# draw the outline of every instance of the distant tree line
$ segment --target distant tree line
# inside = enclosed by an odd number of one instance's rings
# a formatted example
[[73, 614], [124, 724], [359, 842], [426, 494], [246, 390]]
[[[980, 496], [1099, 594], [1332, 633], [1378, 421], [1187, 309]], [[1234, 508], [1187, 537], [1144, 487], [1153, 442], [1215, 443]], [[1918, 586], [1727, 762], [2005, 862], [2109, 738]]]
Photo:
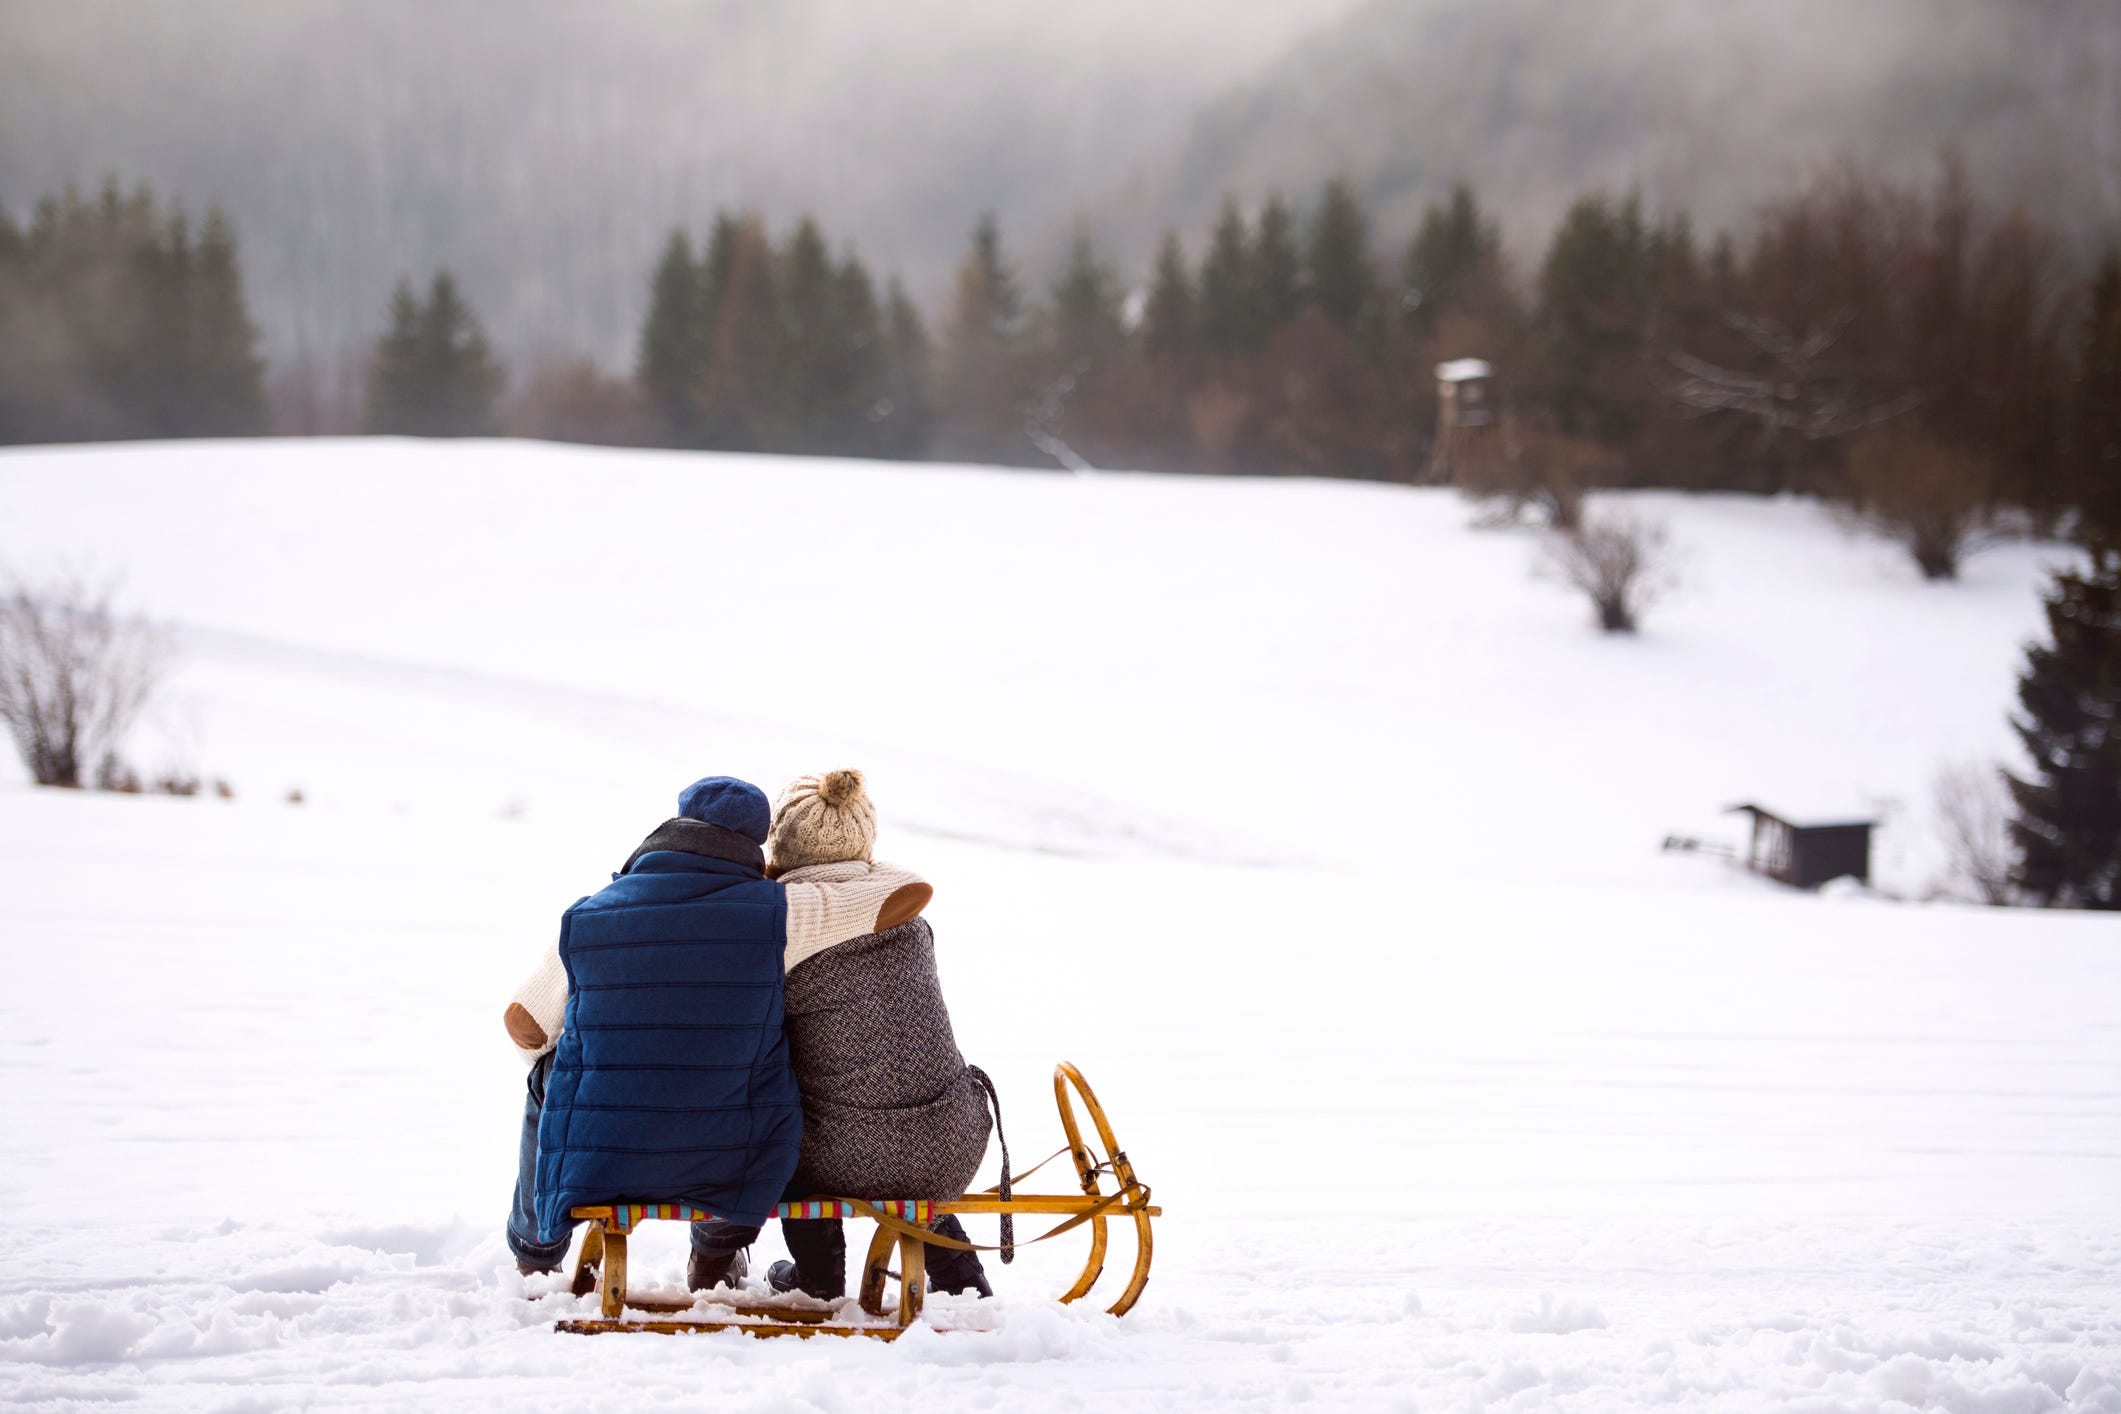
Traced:
[[38, 203], [25, 229], [0, 212], [0, 442], [242, 435], [264, 430], [263, 366], [256, 353], [257, 333], [246, 311], [234, 233], [216, 208], [196, 228], [181, 205], [165, 205], [144, 185], [126, 194], [112, 181], [93, 200], [71, 190]]
[[[1440, 477], [1570, 525], [1586, 489], [1637, 486], [1824, 494], [1900, 538], [1926, 574], [1944, 578], [1998, 524], [2060, 526], [2116, 492], [2121, 396], [2121, 256], [2085, 281], [2035, 221], [1985, 207], [1950, 163], [1922, 190], [1839, 169], [1768, 204], [1744, 236], [1699, 240], [1683, 213], [1653, 213], [1631, 194], [1587, 193], [1563, 217], [1534, 270], [1518, 272], [1476, 192], [1463, 184], [1442, 197], [1389, 254], [1353, 183], [1328, 180], [1303, 211], [1273, 195], [1251, 210], [1232, 198], [1194, 251], [1172, 232], [1140, 279], [1125, 278], [1082, 233], [1042, 289], [1018, 275], [992, 216], [978, 221], [932, 338], [907, 294], [804, 218], [777, 240], [755, 214], [722, 213], [699, 238], [674, 230], [645, 278], [649, 299], [630, 379], [581, 360], [534, 367], [511, 390], [465, 296], [446, 271], [394, 291], [365, 376], [365, 409], [336, 428], [446, 436], [489, 432], [684, 447], [1422, 481]], [[268, 410], [232, 232], [216, 212], [195, 230], [181, 209], [111, 184], [93, 201], [68, 193], [41, 203], [26, 230], [0, 217], [0, 440], [234, 434], [263, 430]], [[1488, 458], [1464, 467], [1436, 463], [1437, 364], [1462, 357], [1489, 361], [1500, 411]]]
[[[1228, 200], [1196, 264], [1171, 234], [1136, 295], [1081, 237], [1042, 301], [1025, 299], [986, 222], [962, 265], [938, 350], [936, 449], [986, 460], [1422, 480], [1446, 471], [1475, 491], [1540, 505], [1565, 526], [1587, 488], [1637, 486], [1823, 494], [1901, 539], [1925, 574], [1941, 578], [1998, 526], [2053, 525], [2117, 494], [2121, 260], [2111, 259], [2091, 282], [2073, 279], [2051, 234], [2022, 214], [1985, 209], [1950, 162], [1932, 188], [1908, 189], [1844, 167], [1767, 206], [1749, 236], [1701, 243], [1683, 214], [1651, 215], [1634, 195], [1586, 194], [1568, 211], [1528, 280], [1513, 272], [1498, 229], [1465, 185], [1430, 208], [1394, 261], [1379, 261], [1367, 214], [1349, 182], [1328, 181], [1304, 218], [1271, 197], [1251, 216]], [[1434, 467], [1437, 364], [1464, 357], [1491, 362], [1502, 408], [1492, 456], [1470, 469]]]

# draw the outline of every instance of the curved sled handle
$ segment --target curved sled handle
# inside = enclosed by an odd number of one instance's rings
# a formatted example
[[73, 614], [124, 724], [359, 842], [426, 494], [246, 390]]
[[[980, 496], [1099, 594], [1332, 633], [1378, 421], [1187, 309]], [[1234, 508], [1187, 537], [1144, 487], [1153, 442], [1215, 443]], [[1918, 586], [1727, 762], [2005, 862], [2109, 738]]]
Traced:
[[[1146, 1285], [1153, 1253], [1150, 1216], [1142, 1208], [1146, 1195], [1125, 1152], [1119, 1146], [1106, 1113], [1079, 1069], [1065, 1060], [1055, 1067], [1054, 1089], [1069, 1152], [1085, 1195], [1100, 1198], [1099, 1173], [1109, 1171], [1117, 1184], [1123, 1211], [1132, 1217], [1137, 1229], [1137, 1257], [1128, 1285], [1108, 1312], [1121, 1316], [1135, 1304]], [[1101, 1274], [1107, 1242], [1106, 1219], [1101, 1215], [1092, 1219], [1092, 1250], [1081, 1277], [1061, 1301], [1070, 1302], [1086, 1294]], [[1104, 1164], [1095, 1164], [1085, 1144], [1069, 1093], [1071, 1087], [1082, 1100], [1107, 1157]]]

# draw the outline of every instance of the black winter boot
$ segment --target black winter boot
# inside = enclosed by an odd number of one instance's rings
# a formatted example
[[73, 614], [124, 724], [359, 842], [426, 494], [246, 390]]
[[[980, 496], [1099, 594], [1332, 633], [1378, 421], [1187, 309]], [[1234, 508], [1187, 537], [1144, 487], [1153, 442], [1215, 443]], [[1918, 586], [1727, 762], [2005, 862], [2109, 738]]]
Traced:
[[793, 1260], [774, 1262], [765, 1274], [769, 1287], [776, 1292], [800, 1291], [818, 1300], [837, 1301], [846, 1295], [846, 1250], [843, 1223], [837, 1219], [789, 1219], [782, 1222], [782, 1232]]
[[[955, 1295], [973, 1291], [983, 1298], [992, 1298], [993, 1291], [985, 1275], [978, 1253], [933, 1246], [927, 1249], [927, 1282], [930, 1290]], [[930, 1226], [938, 1234], [960, 1241], [970, 1240], [956, 1215], [947, 1215]]]
[[822, 1301], [837, 1301], [845, 1297], [844, 1273], [836, 1283], [825, 1280], [810, 1281], [804, 1278], [795, 1262], [790, 1260], [779, 1260], [770, 1265], [765, 1275], [769, 1288], [776, 1293], [799, 1292]]

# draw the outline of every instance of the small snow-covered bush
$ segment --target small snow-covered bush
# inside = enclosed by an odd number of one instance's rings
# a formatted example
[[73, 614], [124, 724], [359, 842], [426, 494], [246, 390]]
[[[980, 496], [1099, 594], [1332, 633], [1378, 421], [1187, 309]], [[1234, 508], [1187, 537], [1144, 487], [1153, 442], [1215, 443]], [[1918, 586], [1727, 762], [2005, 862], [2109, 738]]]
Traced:
[[0, 718], [37, 784], [78, 788], [91, 768], [110, 783], [136, 780], [117, 755], [119, 746], [159, 684], [167, 652], [162, 637], [146, 626], [120, 618], [112, 609], [110, 590], [72, 579], [37, 588], [11, 580], [0, 586]]
[[1591, 517], [1573, 531], [1557, 532], [1545, 544], [1537, 570], [1544, 577], [1582, 592], [1591, 602], [1602, 632], [1635, 632], [1642, 615], [1670, 592], [1676, 582], [1668, 538], [1661, 526], [1624, 516]]

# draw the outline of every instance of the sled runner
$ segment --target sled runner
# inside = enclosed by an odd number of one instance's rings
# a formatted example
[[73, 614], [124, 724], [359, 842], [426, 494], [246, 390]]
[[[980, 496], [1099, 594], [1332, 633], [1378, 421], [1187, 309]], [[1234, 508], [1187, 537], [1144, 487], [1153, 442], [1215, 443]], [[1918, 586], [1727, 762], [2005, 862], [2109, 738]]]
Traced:
[[[1082, 1226], [1090, 1228], [1090, 1254], [1078, 1279], [1059, 1299], [1070, 1303], [1088, 1294], [1102, 1273], [1111, 1221], [1131, 1218], [1136, 1230], [1136, 1257], [1130, 1280], [1108, 1312], [1122, 1316], [1137, 1302], [1147, 1282], [1153, 1253], [1151, 1220], [1161, 1214], [1117, 1143], [1104, 1110], [1077, 1067], [1063, 1061], [1054, 1071], [1054, 1089], [1066, 1144], [1020, 1176], [1006, 1173], [997, 1187], [942, 1202], [825, 1197], [779, 1205], [776, 1218], [869, 1218], [878, 1224], [861, 1269], [858, 1304], [877, 1324], [841, 1321], [834, 1307], [795, 1294], [768, 1299], [720, 1289], [680, 1300], [630, 1298], [627, 1291], [627, 1240], [634, 1228], [648, 1220], [693, 1221], [713, 1216], [690, 1204], [669, 1202], [575, 1207], [570, 1216], [588, 1224], [574, 1265], [573, 1290], [577, 1296], [600, 1293], [602, 1318], [558, 1321], [555, 1330], [579, 1334], [642, 1332], [677, 1334], [739, 1329], [760, 1337], [829, 1335], [893, 1340], [919, 1317], [925, 1297], [926, 1250], [932, 1246], [1013, 1254], [1014, 1247], [1047, 1240]], [[1004, 1241], [998, 1249], [959, 1242], [929, 1230], [928, 1223], [947, 1215], [1001, 1215]], [[1071, 1158], [1082, 1194], [1015, 1194], [1013, 1186], [1064, 1154]], [[1060, 1216], [1062, 1222], [1026, 1243], [1011, 1242], [1010, 1221], [1017, 1215]], [[1092, 1122], [1095, 1146], [1084, 1138], [1069, 1090], [1078, 1095]], [[668, 1316], [686, 1312], [687, 1319], [626, 1319], [628, 1310]], [[885, 1305], [888, 1284], [897, 1280], [896, 1308]], [[889, 1269], [895, 1250], [899, 1269]], [[1108, 1175], [1115, 1191], [1101, 1186]]]

